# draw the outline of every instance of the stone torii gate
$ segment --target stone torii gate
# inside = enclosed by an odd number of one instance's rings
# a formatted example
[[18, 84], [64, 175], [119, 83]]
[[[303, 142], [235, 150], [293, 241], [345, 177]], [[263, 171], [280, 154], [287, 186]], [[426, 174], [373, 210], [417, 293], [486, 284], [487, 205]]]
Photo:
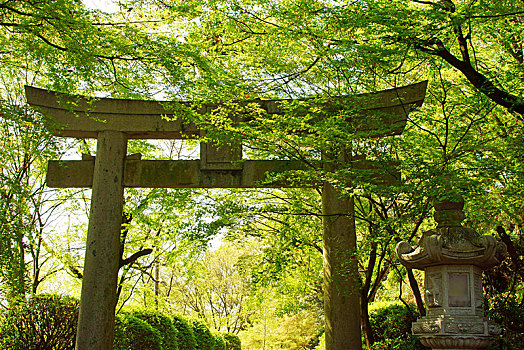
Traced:
[[[81, 138], [97, 138], [96, 157], [82, 160], [50, 161], [48, 167], [47, 186], [52, 187], [92, 187], [92, 193], [76, 346], [77, 350], [112, 350], [118, 270], [124, 187], [181, 188], [225, 188], [288, 187], [284, 184], [261, 184], [268, 174], [288, 170], [303, 169], [304, 165], [297, 161], [275, 160], [242, 160], [241, 145], [218, 148], [211, 144], [201, 143], [200, 160], [143, 160], [127, 156], [127, 139], [169, 139], [198, 137], [204, 132], [193, 125], [184, 124], [174, 110], [169, 109], [171, 102], [128, 100], [103, 98], [91, 100], [84, 97], [58, 93], [26, 86], [27, 102], [52, 118], [58, 124], [54, 132], [58, 136]], [[304, 187], [322, 186], [325, 321], [326, 325], [326, 350], [361, 349], [360, 314], [360, 299], [357, 262], [354, 256], [356, 249], [356, 236], [353, 198], [343, 198], [331, 184], [305, 184]], [[351, 97], [352, 101], [361, 99], [365, 105], [358, 125], [365, 125], [368, 118], [375, 118], [375, 122], [368, 124], [377, 129], [376, 118], [380, 120], [380, 131], [376, 136], [397, 135], [403, 132], [408, 114], [413, 107], [423, 105], [427, 81], [399, 88]], [[252, 102], [256, 103], [268, 113], [282, 113], [280, 106], [281, 100], [257, 100]], [[353, 161], [350, 151], [338, 162], [352, 162], [354, 167], [369, 167], [364, 162]], [[198, 112], [204, 114], [213, 110], [217, 105], [203, 105]], [[391, 175], [377, 174], [371, 181], [391, 179]], [[324, 168], [331, 171], [332, 162], [325, 162]], [[349, 145], [338, 145], [347, 150]]]

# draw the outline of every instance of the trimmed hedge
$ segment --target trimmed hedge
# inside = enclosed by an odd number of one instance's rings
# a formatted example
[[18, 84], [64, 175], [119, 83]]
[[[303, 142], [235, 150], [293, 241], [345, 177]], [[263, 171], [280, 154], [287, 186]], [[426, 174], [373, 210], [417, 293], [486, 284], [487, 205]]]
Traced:
[[169, 317], [157, 311], [136, 310], [131, 313], [131, 315], [140, 319], [146, 322], [152, 327], [157, 330], [161, 337], [161, 343], [163, 350], [178, 350], [177, 339], [177, 331]]
[[188, 350], [197, 350], [197, 345], [194, 334], [192, 328], [188, 322], [182, 317], [178, 315], [172, 315], [172, 321], [174, 326], [177, 331], [177, 338], [179, 349]]
[[136, 349], [151, 350], [162, 350], [161, 339], [160, 333], [146, 322], [128, 313], [120, 313], [116, 315], [115, 326], [115, 336], [113, 346], [113, 350], [132, 350]]
[[224, 340], [223, 334], [218, 331], [214, 330], [211, 330], [211, 333], [214, 339], [215, 343], [214, 350], [227, 350], [226, 343], [225, 338]]
[[215, 350], [215, 340], [208, 327], [199, 320], [192, 320], [191, 323], [192, 328], [196, 341], [197, 345], [196, 350]]
[[226, 345], [226, 350], [241, 350], [241, 341], [239, 337], [235, 334], [231, 333], [222, 333], [222, 335], [225, 341]]
[[27, 301], [23, 300], [16, 303], [7, 311], [3, 315], [0, 324], [0, 349], [49, 350], [73, 350], [75, 346], [75, 339], [76, 335], [79, 306], [78, 300], [65, 296], [45, 294], [31, 296]]
[[[74, 350], [77, 327], [79, 308], [78, 300], [65, 296], [45, 294], [39, 294], [13, 304], [10, 309], [0, 314], [0, 349], [49, 350]], [[188, 323], [183, 317], [176, 315], [171, 318], [158, 312], [139, 310], [120, 313], [115, 317], [115, 336], [113, 346], [114, 350], [227, 350], [241, 350], [240, 339], [235, 334], [210, 331], [206, 325], [197, 320]]]

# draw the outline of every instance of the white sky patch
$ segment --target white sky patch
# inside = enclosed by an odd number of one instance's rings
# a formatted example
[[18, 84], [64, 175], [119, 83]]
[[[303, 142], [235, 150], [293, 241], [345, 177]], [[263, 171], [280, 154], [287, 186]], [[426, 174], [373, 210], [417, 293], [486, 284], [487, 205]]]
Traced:
[[99, 10], [107, 13], [111, 13], [116, 12], [119, 10], [119, 6], [114, 1], [110, 0], [83, 0], [83, 1], [87, 8]]

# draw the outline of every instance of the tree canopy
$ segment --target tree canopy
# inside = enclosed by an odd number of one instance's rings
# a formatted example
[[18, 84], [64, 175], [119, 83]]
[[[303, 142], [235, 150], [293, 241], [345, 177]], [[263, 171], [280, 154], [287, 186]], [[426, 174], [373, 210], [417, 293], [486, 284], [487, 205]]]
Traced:
[[[363, 327], [368, 347], [374, 342], [366, 305], [400, 297], [416, 301], [423, 313], [419, 274], [395, 266], [394, 245], [401, 240], [416, 241], [423, 231], [433, 227], [432, 201], [442, 195], [442, 188], [449, 184], [466, 199], [467, 225], [505, 241], [510, 255], [501, 268], [490, 272], [485, 288], [495, 317], [501, 320], [522, 302], [522, 226], [524, 222], [524, 58], [524, 2], [505, 0], [367, 0], [351, 1], [295, 0], [268, 1], [252, 0], [121, 0], [113, 13], [89, 9], [79, 0], [4, 0], [0, 2], [0, 118], [2, 122], [0, 160], [0, 303], [7, 308], [12, 297], [56, 289], [60, 279], [80, 280], [89, 191], [50, 190], [44, 186], [45, 161], [94, 152], [93, 141], [62, 141], [49, 134], [49, 119], [24, 105], [23, 84], [89, 96], [222, 103], [204, 117], [184, 112], [184, 118], [207, 129], [205, 140], [226, 146], [242, 140], [245, 156], [254, 159], [291, 159], [303, 162], [305, 170], [284, 174], [292, 181], [329, 182], [355, 199], [358, 238]], [[210, 326], [244, 334], [251, 344], [273, 343], [312, 347], [321, 332], [321, 276], [322, 254], [320, 195], [316, 189], [238, 191], [127, 189], [123, 222], [119, 304], [140, 303], [201, 317]], [[423, 107], [411, 113], [402, 136], [372, 139], [347, 122], [361, 111], [346, 102], [335, 116], [318, 107], [330, 99], [405, 85], [429, 79], [428, 92]], [[392, 170], [385, 165], [395, 163], [403, 178], [387, 186], [367, 183], [368, 173], [345, 167], [329, 172], [317, 165], [322, 156], [340, 144], [351, 145], [353, 155], [367, 159], [384, 172]], [[145, 159], [184, 159], [196, 156], [192, 141], [152, 142], [137, 140], [129, 143], [129, 153], [141, 153]], [[283, 115], [269, 115], [248, 102], [258, 98], [304, 99], [283, 104]], [[286, 329], [301, 317], [310, 333], [293, 338]], [[277, 319], [283, 320], [282, 332], [261, 339], [252, 334], [262, 334]], [[214, 252], [205, 252], [216, 237], [229, 242]], [[508, 338], [522, 330], [522, 324], [506, 322]], [[239, 125], [229, 122], [236, 113], [249, 117], [249, 122]], [[54, 227], [53, 222], [63, 220], [58, 211], [73, 219]], [[73, 294], [79, 285], [69, 281]], [[410, 284], [413, 292], [398, 287]], [[515, 295], [516, 301], [502, 296]]]

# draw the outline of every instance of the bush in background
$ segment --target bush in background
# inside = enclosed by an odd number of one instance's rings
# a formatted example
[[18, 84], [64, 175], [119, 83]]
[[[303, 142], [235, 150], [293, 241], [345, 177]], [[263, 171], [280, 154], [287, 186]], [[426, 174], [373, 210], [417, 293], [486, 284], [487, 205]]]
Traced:
[[215, 340], [208, 327], [199, 320], [192, 320], [191, 323], [192, 328], [195, 338], [197, 345], [197, 350], [215, 350]]
[[312, 350], [325, 350], [325, 333], [321, 333], [323, 334], [319, 337], [319, 341], [318, 345]]
[[227, 350], [226, 342], [223, 336], [223, 334], [218, 331], [214, 330], [210, 330], [212, 335], [214, 339], [214, 350]]
[[491, 350], [519, 350], [524, 349], [524, 309], [522, 305], [522, 297], [515, 295], [504, 296], [503, 294], [498, 294], [487, 300], [487, 317], [502, 327], [503, 332], [500, 337], [487, 349]]
[[225, 341], [226, 345], [226, 350], [241, 350], [241, 341], [239, 337], [235, 334], [231, 333], [222, 333], [222, 335]]
[[178, 350], [177, 339], [177, 331], [169, 317], [157, 311], [136, 310], [131, 313], [131, 315], [146, 322], [152, 327], [157, 330], [161, 337], [161, 343], [163, 350]]
[[22, 300], [13, 304], [10, 309], [3, 314], [0, 325], [0, 349], [49, 350], [73, 350], [75, 346], [75, 339], [76, 335], [79, 305], [78, 300], [65, 296], [46, 294], [32, 295], [27, 301]]
[[113, 346], [113, 350], [133, 350], [137, 349], [146, 350], [162, 350], [161, 337], [159, 332], [144, 321], [127, 313], [120, 313], [116, 315], [115, 326], [115, 336]]
[[197, 345], [194, 334], [192, 328], [186, 320], [182, 317], [178, 315], [172, 315], [172, 322], [174, 326], [177, 331], [177, 339], [179, 348], [185, 350], [197, 350]]
[[[43, 294], [33, 296], [26, 301], [13, 302], [11, 308], [0, 315], [0, 349], [27, 350], [74, 350], [77, 327], [79, 307], [78, 300], [66, 296]], [[171, 318], [161, 313], [153, 311], [136, 310], [129, 312], [123, 312], [116, 315], [115, 324], [115, 336], [113, 346], [114, 350], [241, 350], [240, 338], [235, 334], [210, 331], [206, 325], [197, 320], [188, 323], [183, 317], [176, 315]]]

